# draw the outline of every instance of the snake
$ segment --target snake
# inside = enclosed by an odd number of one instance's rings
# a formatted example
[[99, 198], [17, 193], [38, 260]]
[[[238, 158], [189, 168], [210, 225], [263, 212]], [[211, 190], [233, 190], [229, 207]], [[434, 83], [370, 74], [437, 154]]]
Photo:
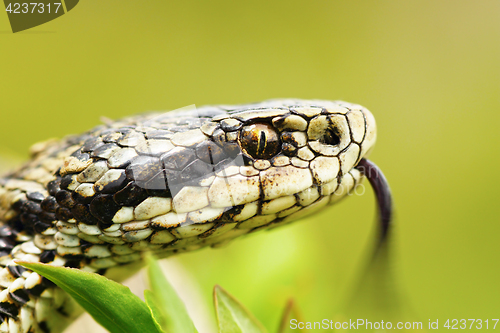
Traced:
[[376, 140], [376, 123], [373, 115], [362, 106], [341, 101], [286, 99], [277, 99], [249, 104], [188, 107], [168, 112], [149, 112], [113, 121], [109, 120], [85, 133], [37, 143], [30, 148], [31, 160], [0, 178], [0, 332], [32, 332], [59, 333], [82, 311], [66, 293], [46, 278], [17, 264], [15, 259], [74, 268], [105, 275], [113, 269], [136, 270], [134, 263], [140, 263], [147, 252], [162, 258], [207, 247], [219, 247], [236, 238], [262, 230], [282, 226], [336, 203], [352, 194], [366, 176], [374, 186], [379, 199], [382, 224], [386, 226], [390, 219], [390, 203], [385, 180], [375, 165], [366, 159]]

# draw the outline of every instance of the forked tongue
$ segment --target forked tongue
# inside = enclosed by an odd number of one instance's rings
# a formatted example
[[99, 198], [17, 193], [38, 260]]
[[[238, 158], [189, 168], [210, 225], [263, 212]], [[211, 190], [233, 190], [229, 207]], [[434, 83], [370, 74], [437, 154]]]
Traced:
[[[377, 237], [375, 247], [369, 250], [370, 255], [366, 257], [357, 279], [353, 285], [353, 291], [347, 301], [344, 314], [348, 319], [355, 320], [360, 319], [365, 322], [358, 329], [369, 331], [376, 331], [375, 327], [370, 329], [369, 323], [393, 321], [394, 325], [399, 321], [415, 319], [408, 302], [404, 299], [404, 295], [396, 284], [395, 273], [397, 266], [392, 260], [393, 248], [390, 252], [390, 237], [392, 226], [393, 212], [391, 192], [386, 178], [378, 166], [366, 159], [362, 159], [356, 168], [365, 175], [373, 188], [377, 204]], [[386, 331], [380, 327], [380, 331]]]

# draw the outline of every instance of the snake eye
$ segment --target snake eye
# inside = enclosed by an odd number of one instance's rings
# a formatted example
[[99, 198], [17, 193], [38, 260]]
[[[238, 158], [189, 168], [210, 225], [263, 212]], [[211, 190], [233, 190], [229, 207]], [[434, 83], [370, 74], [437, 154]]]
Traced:
[[319, 141], [322, 143], [334, 146], [339, 144], [341, 140], [336, 128], [328, 128], [325, 132], [323, 136]]
[[280, 143], [278, 134], [273, 127], [267, 124], [254, 124], [243, 127], [240, 133], [240, 140], [242, 148], [246, 153], [254, 158], [261, 159], [268, 159], [279, 153]]

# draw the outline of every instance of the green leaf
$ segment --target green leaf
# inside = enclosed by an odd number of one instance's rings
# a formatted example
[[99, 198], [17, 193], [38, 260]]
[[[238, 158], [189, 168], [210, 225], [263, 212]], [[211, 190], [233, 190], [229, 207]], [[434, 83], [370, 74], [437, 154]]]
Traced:
[[164, 309], [162, 309], [155, 297], [153, 293], [149, 290], [145, 290], [144, 293], [146, 303], [151, 313], [153, 319], [158, 330], [163, 333], [168, 333], [162, 329], [168, 327], [168, 316], [164, 313]]
[[157, 261], [150, 257], [148, 259], [148, 275], [150, 286], [152, 290], [151, 294], [147, 293], [149, 300], [146, 299], [155, 319], [162, 327], [165, 332], [170, 333], [192, 333], [197, 331], [186, 309], [184, 304], [170, 284], [164, 275]]
[[241, 303], [219, 286], [215, 286], [214, 291], [214, 299], [218, 322], [219, 330], [220, 333], [261, 333], [266, 332], [265, 328], [262, 325]]
[[297, 320], [297, 322], [304, 322], [293, 299], [289, 299], [287, 303], [281, 319], [279, 328], [277, 333], [298, 332], [306, 332], [302, 329], [295, 329], [291, 328], [290, 321], [293, 319]]
[[70, 295], [100, 324], [112, 333], [133, 333], [158, 332], [147, 305], [131, 292], [129, 288], [108, 279], [100, 275], [81, 271], [73, 268], [57, 267], [45, 264], [20, 261], [15, 262], [42, 275], [63, 289]]

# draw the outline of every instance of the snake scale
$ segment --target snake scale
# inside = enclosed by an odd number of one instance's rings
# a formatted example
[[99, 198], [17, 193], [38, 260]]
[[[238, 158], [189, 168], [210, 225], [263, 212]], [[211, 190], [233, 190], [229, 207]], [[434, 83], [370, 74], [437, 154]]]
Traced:
[[0, 332], [60, 332], [65, 328], [61, 318], [73, 318], [81, 312], [68, 295], [43, 277], [14, 263], [15, 259], [46, 263], [105, 274], [109, 268], [140, 261], [146, 251], [164, 257], [209, 246], [216, 247], [242, 235], [283, 225], [337, 202], [353, 190], [363, 180], [363, 173], [356, 167], [373, 147], [376, 137], [376, 127], [373, 115], [362, 106], [339, 101], [303, 100], [268, 100], [260, 103], [230, 106], [222, 105], [143, 114], [103, 124], [83, 134], [35, 144], [31, 149], [31, 161], [0, 179]]

